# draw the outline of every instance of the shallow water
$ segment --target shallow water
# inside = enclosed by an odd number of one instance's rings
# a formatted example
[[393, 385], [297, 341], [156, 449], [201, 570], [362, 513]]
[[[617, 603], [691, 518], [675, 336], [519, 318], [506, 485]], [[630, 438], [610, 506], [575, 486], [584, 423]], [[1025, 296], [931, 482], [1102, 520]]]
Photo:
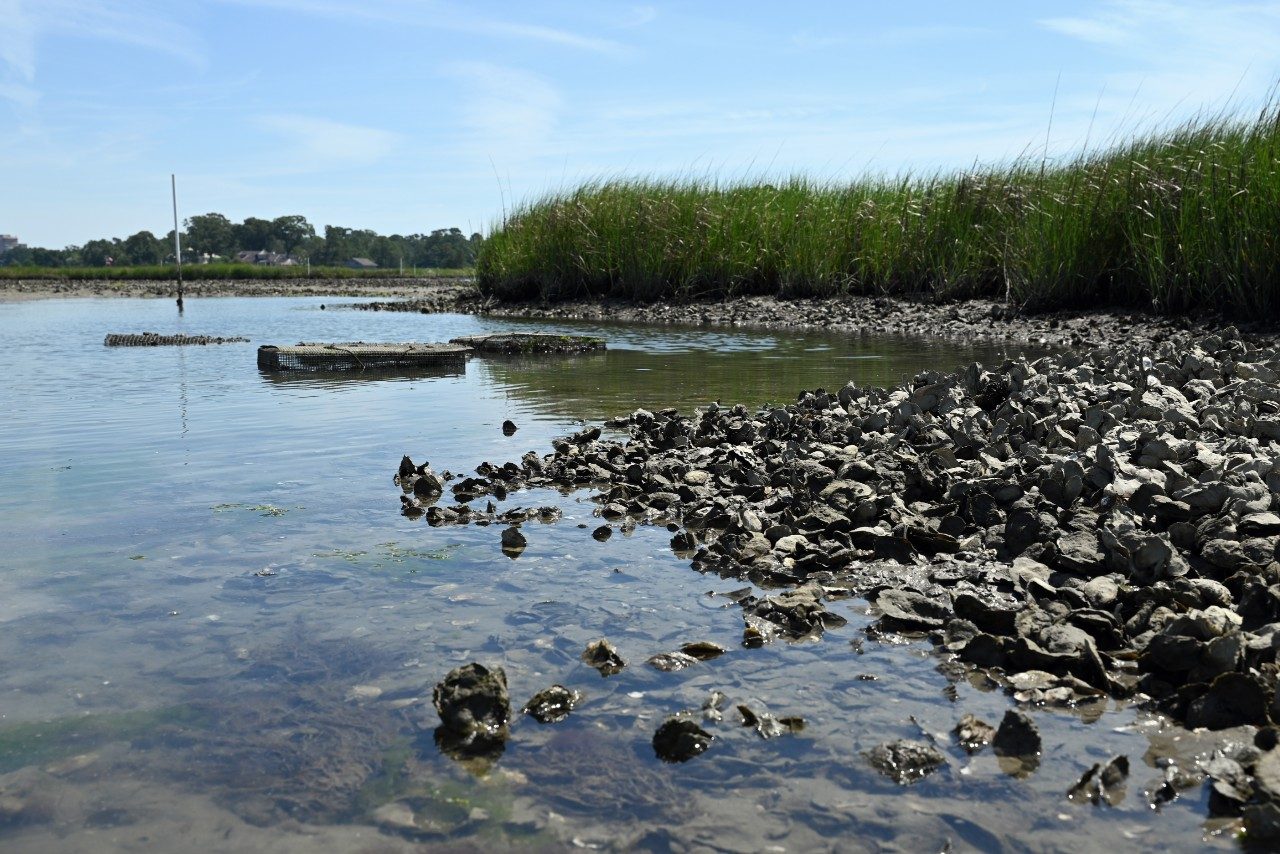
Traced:
[[[951, 672], [926, 644], [868, 640], [864, 602], [835, 603], [851, 622], [816, 643], [741, 649], [741, 611], [720, 595], [742, 584], [696, 574], [669, 550], [669, 531], [643, 527], [598, 543], [589, 493], [516, 492], [502, 506], [560, 506], [560, 523], [524, 526], [530, 547], [515, 561], [500, 553], [497, 527], [432, 528], [401, 516], [392, 476], [402, 453], [458, 473], [549, 448], [550, 438], [634, 408], [787, 401], [804, 388], [895, 383], [921, 370], [1004, 358], [999, 349], [864, 338], [358, 312], [336, 308], [333, 298], [192, 300], [181, 320], [168, 300], [71, 300], [0, 304], [7, 373], [0, 385], [0, 774], [0, 848], [7, 850], [356, 850], [450, 844], [460, 849], [593, 847], [692, 850], [942, 850], [1141, 850], [1232, 843], [1206, 833], [1204, 793], [1198, 788], [1156, 813], [1144, 794], [1160, 781], [1155, 756], [1194, 755], [1191, 740], [1128, 708], [1091, 716], [1047, 709], [1036, 714], [1046, 744], [1043, 764], [1023, 780], [1006, 774], [988, 751], [969, 759], [947, 735], [964, 711], [995, 723], [1013, 701], [981, 679]], [[474, 359], [458, 374], [267, 376], [255, 370], [254, 346], [304, 340], [427, 341], [508, 329], [583, 332], [608, 338], [608, 353], [546, 360]], [[430, 687], [450, 669], [474, 659], [506, 668], [514, 706], [557, 681], [585, 693], [585, 703], [560, 725], [516, 719], [504, 754], [487, 769], [456, 764], [431, 743]], [[658, 762], [649, 741], [665, 715], [700, 707], [714, 689], [730, 698], [710, 751], [681, 766]], [[860, 755], [886, 739], [934, 735], [950, 765], [908, 789], [879, 776]], [[1063, 794], [1091, 763], [1125, 752], [1134, 764], [1126, 798], [1114, 809], [1069, 804]], [[246, 335], [253, 343], [209, 347], [104, 349], [108, 331]], [[805, 732], [765, 741], [738, 725], [735, 703], [806, 718]], [[644, 659], [696, 639], [719, 642], [729, 654], [676, 673], [656, 672]], [[578, 660], [584, 645], [608, 636], [631, 666], [606, 680]], [[386, 803], [404, 803], [433, 824], [415, 835], [386, 829]], [[508, 417], [521, 427], [512, 438], [499, 429]]]

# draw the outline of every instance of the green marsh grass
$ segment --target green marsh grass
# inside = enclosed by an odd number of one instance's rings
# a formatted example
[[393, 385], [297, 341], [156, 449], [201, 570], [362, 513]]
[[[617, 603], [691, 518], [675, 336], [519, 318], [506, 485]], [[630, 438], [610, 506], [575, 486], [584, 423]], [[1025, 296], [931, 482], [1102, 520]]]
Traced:
[[980, 297], [1004, 299], [1028, 309], [1101, 305], [1135, 306], [1173, 313], [1209, 309], [1245, 316], [1276, 316], [1280, 309], [1280, 106], [1269, 105], [1252, 118], [1209, 116], [1053, 165], [1029, 158], [967, 172], [893, 178], [871, 177], [842, 184], [794, 178], [778, 184], [722, 183], [712, 180], [604, 180], [522, 204], [506, 216], [480, 250], [477, 279], [482, 291], [505, 299], [619, 298], [641, 300], [714, 298], [761, 294], [788, 296], [907, 295], [942, 300]]

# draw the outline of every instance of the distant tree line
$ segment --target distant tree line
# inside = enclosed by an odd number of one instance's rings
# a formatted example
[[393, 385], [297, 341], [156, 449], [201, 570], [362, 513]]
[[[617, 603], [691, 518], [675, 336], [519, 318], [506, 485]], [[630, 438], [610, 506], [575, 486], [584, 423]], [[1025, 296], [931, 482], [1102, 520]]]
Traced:
[[[281, 254], [318, 266], [341, 265], [353, 258], [369, 258], [381, 267], [460, 268], [473, 266], [482, 238], [477, 232], [468, 237], [458, 228], [436, 229], [427, 234], [381, 236], [372, 230], [325, 226], [323, 236], [301, 215], [280, 216], [272, 220], [251, 217], [238, 224], [215, 212], [186, 218], [181, 236], [183, 263], [198, 263], [204, 260], [234, 261], [238, 251], [263, 251]], [[20, 246], [0, 256], [0, 266], [67, 266], [152, 265], [174, 262], [174, 242], [172, 229], [163, 238], [143, 230], [125, 239], [101, 239], [60, 249]]]

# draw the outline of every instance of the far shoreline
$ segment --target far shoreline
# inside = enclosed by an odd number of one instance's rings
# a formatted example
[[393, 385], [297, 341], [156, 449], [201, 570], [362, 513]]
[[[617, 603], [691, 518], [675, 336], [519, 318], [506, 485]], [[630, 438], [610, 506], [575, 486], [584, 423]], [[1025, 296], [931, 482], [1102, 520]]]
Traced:
[[[1232, 328], [1261, 341], [1280, 341], [1280, 327], [1270, 322], [1248, 322], [1217, 316], [1195, 318], [1111, 307], [1023, 312], [1001, 301], [976, 298], [944, 302], [892, 296], [846, 296], [791, 298], [755, 296], [673, 302], [664, 300], [648, 302], [604, 298], [555, 301], [505, 301], [482, 296], [473, 279], [456, 277], [405, 278], [401, 279], [341, 279], [335, 278], [255, 280], [197, 279], [183, 283], [188, 308], [195, 299], [234, 297], [312, 297], [372, 299], [361, 303], [337, 303], [331, 308], [427, 314], [454, 313], [529, 320], [607, 322], [808, 332], [994, 342], [1027, 348], [1029, 352], [1055, 350], [1088, 350], [1128, 342], [1154, 346], [1178, 333], [1211, 334]], [[170, 280], [32, 280], [0, 280], [0, 305], [30, 301], [87, 298], [175, 299], [176, 283]]]
[[[318, 278], [310, 279], [191, 279], [183, 283], [183, 295], [186, 300], [217, 297], [290, 297], [294, 296], [373, 297], [400, 299], [423, 298], [438, 294], [441, 289], [473, 291], [472, 279], [456, 277], [406, 277], [402, 278], [357, 279]], [[176, 299], [177, 283], [171, 280], [112, 280], [0, 279], [0, 304], [47, 299], [100, 298], [135, 298]]]

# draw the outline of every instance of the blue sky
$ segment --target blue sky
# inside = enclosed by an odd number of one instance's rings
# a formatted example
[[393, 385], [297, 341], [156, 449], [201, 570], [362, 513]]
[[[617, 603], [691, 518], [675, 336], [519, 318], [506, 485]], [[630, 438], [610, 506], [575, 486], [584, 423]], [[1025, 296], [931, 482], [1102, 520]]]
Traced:
[[1256, 107], [1280, 78], [1280, 2], [1173, 2], [1169, 0], [1101, 0], [1067, 3], [1027, 2], [572, 2], [472, 3], [411, 0], [0, 0], [0, 232], [16, 234], [29, 244], [56, 247], [170, 227], [169, 173], [177, 173], [181, 213], [221, 212], [234, 219], [302, 214], [312, 222], [404, 234], [451, 226], [486, 231], [511, 203], [599, 176], [688, 175], [734, 179], [799, 173], [836, 181], [867, 173], [952, 169], [1044, 150], [1056, 156], [1208, 109]]

